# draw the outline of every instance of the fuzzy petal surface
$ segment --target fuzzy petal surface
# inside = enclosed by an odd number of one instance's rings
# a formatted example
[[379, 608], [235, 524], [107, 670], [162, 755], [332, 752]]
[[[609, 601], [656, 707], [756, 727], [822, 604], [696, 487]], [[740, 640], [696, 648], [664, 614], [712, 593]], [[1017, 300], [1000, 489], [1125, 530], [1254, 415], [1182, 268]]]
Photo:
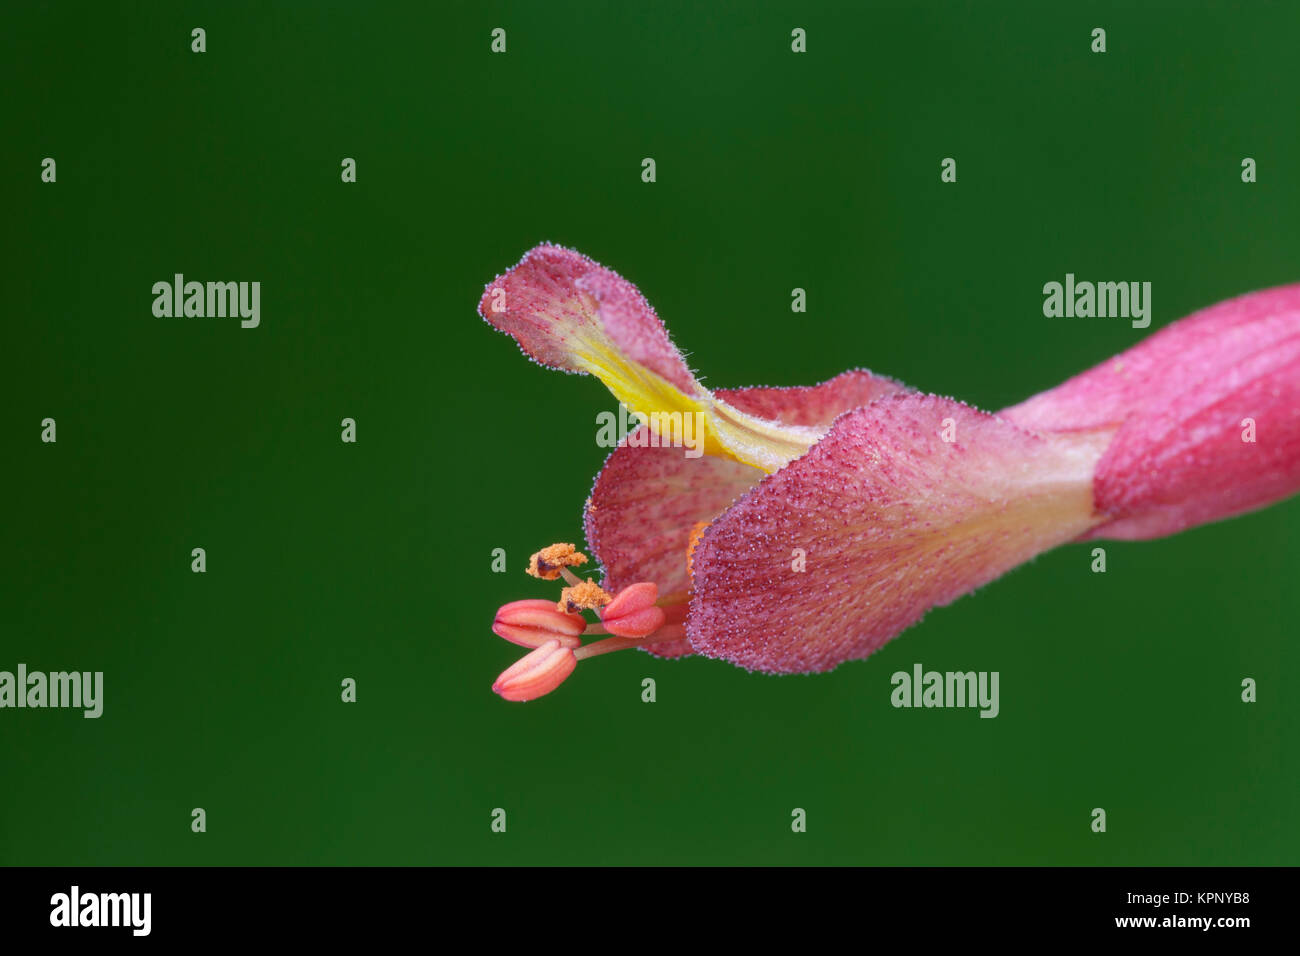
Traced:
[[[1023, 427], [1045, 431], [1064, 431], [1109, 426], [1117, 429], [1114, 441], [1099, 465], [1095, 483], [1096, 507], [1112, 520], [1092, 533], [1094, 537], [1137, 539], [1159, 537], [1260, 507], [1300, 491], [1300, 284], [1252, 293], [1211, 306], [1172, 324], [1136, 346], [1057, 387], [1000, 413]], [[1243, 441], [1248, 418], [1253, 425], [1255, 441]]]
[[[588, 546], [605, 571], [604, 585], [615, 592], [640, 581], [656, 581], [661, 594], [685, 595], [689, 588], [686, 567], [686, 554], [692, 529], [699, 523], [712, 521], [763, 477], [763, 471], [732, 460], [715, 457], [686, 458], [677, 447], [638, 447], [624, 444], [609, 456], [593, 487], [584, 515]], [[815, 386], [717, 390], [717, 394], [742, 411], [783, 423], [828, 428], [838, 415], [884, 396], [907, 391], [906, 386], [864, 370], [851, 370]], [[661, 656], [678, 656], [692, 651], [688, 639], [646, 648]]]
[[817, 385], [786, 387], [755, 387], [736, 389], [718, 389], [715, 394], [740, 410], [754, 416], [781, 424], [826, 429], [844, 412], [866, 405], [886, 395], [915, 391], [904, 384], [864, 369], [851, 369]]
[[[751, 669], [777, 673], [828, 671], [844, 661], [866, 657], [934, 606], [946, 604], [1050, 548], [1078, 537], [1100, 521], [1092, 506], [1092, 476], [1107, 436], [1038, 436], [950, 399], [899, 393], [845, 414], [807, 455], [766, 478], [708, 527], [694, 553], [694, 596], [686, 626], [695, 651]], [[804, 553], [805, 571], [793, 570], [798, 548]], [[956, 441], [942, 440], [946, 425]]]
[[529, 251], [519, 264], [487, 285], [479, 305], [480, 315], [495, 328], [512, 336], [526, 354], [545, 366], [597, 376], [630, 411], [650, 418], [651, 424], [699, 415], [703, 453], [730, 458], [771, 472], [803, 453], [822, 435], [822, 430], [794, 424], [780, 424], [742, 411], [704, 388], [690, 371], [654, 311], [633, 284], [577, 252], [554, 245], [541, 245]]

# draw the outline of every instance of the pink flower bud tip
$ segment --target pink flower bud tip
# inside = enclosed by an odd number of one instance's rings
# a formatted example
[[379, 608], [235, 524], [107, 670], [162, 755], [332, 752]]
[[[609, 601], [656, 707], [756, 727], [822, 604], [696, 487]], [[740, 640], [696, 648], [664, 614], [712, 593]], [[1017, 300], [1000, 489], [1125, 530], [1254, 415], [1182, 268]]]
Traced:
[[556, 689], [575, 669], [577, 660], [571, 647], [561, 645], [559, 641], [552, 638], [533, 650], [501, 674], [493, 685], [492, 690], [503, 698], [510, 701], [528, 701], [545, 695]]
[[530, 648], [539, 648], [549, 641], [556, 641], [561, 647], [570, 648], [580, 645], [580, 636], [586, 628], [587, 622], [581, 614], [558, 611], [554, 601], [535, 599], [527, 599], [507, 603], [497, 610], [492, 629], [496, 635], [517, 645]]
[[642, 582], [630, 585], [622, 590], [604, 607], [601, 616], [604, 627], [610, 634], [628, 638], [643, 638], [655, 632], [665, 621], [665, 612], [655, 604], [658, 598], [658, 589], [656, 583]]

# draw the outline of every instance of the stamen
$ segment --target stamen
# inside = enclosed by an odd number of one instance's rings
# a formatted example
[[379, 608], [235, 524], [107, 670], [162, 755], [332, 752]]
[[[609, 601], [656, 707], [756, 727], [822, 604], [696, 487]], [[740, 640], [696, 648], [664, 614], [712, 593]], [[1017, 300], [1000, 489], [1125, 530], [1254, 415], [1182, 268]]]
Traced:
[[630, 648], [638, 646], [642, 641], [634, 638], [616, 637], [606, 639], [589, 643], [574, 650], [573, 655], [577, 661], [611, 652]]
[[610, 603], [612, 596], [589, 579], [563, 589], [560, 601], [556, 605], [558, 610], [573, 613], [585, 609], [590, 609], [594, 610]]
[[[637, 638], [614, 636], [601, 640], [591, 642], [573, 650], [575, 659], [579, 661], [619, 650], [645, 646], [685, 638], [685, 626], [679, 625], [666, 625], [646, 637]], [[590, 628], [588, 633], [599, 633], [596, 628]]]
[[492, 627], [494, 634], [523, 647], [536, 648], [553, 638], [566, 647], [577, 647], [581, 643], [580, 638], [588, 623], [580, 614], [567, 613], [557, 610], [553, 602], [540, 599], [525, 599], [504, 604], [497, 612]]
[[[530, 700], [550, 692], [569, 676], [580, 660], [625, 649], [682, 640], [686, 635], [684, 622], [689, 609], [689, 592], [678, 592], [661, 597], [654, 582], [637, 582], [612, 595], [590, 579], [582, 580], [569, 568], [587, 563], [588, 558], [569, 544], [557, 543], [531, 555], [527, 573], [544, 580], [564, 579], [567, 583], [557, 604], [539, 599], [520, 600], [501, 606], [493, 623], [493, 632], [508, 640], [533, 650], [505, 671], [493, 685], [493, 690], [508, 700]], [[590, 624], [580, 612], [593, 609], [601, 620]], [[581, 634], [605, 638], [581, 645]], [[707, 525], [701, 523], [693, 533], [691, 547]]]
[[569, 543], [555, 543], [531, 555], [527, 573], [542, 580], [555, 580], [563, 573], [568, 581], [570, 575], [565, 573], [567, 568], [587, 563], [588, 557], [576, 550], [574, 545]]
[[601, 616], [603, 625], [611, 634], [631, 638], [642, 638], [648, 636], [660, 627], [665, 621], [665, 611], [656, 605], [658, 596], [657, 586], [650, 582], [639, 582], [624, 588], [606, 606]]
[[507, 700], [516, 701], [528, 701], [551, 692], [571, 674], [577, 663], [575, 650], [562, 646], [558, 640], [549, 640], [529, 653], [501, 674], [493, 685], [492, 690]]

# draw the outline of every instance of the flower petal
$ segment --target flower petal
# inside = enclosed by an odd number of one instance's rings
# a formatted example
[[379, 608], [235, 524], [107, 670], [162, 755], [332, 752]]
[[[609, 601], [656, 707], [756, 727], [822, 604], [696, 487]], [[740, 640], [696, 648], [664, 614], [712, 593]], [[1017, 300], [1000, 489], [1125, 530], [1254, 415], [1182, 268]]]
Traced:
[[703, 453], [728, 457], [772, 472], [803, 453], [821, 436], [823, 430], [797, 425], [781, 425], [746, 413], [710, 393], [692, 375], [653, 310], [632, 284], [574, 251], [551, 245], [541, 245], [528, 252], [517, 266], [487, 285], [478, 309], [484, 320], [514, 337], [526, 354], [543, 364], [568, 371], [595, 374], [630, 411], [651, 417], [651, 428], [665, 427], [662, 422], [676, 422], [678, 428], [688, 414], [701, 426]]
[[[685, 558], [692, 530], [697, 523], [710, 522], [763, 477], [763, 471], [731, 460], [714, 457], [686, 458], [680, 449], [623, 444], [609, 456], [593, 487], [583, 516], [588, 546], [605, 570], [604, 587], [617, 591], [640, 581], [656, 581], [662, 595], [685, 594], [690, 590]], [[842, 413], [886, 395], [907, 391], [906, 386], [864, 370], [850, 370], [816, 386], [758, 388], [718, 390], [717, 394], [742, 411], [784, 423], [825, 428]], [[688, 638], [646, 646], [657, 656], [674, 657], [692, 653]]]
[[715, 457], [685, 458], [680, 449], [621, 446], [611, 454], [596, 479], [585, 509], [584, 524], [589, 548], [604, 569], [603, 585], [614, 592], [640, 581], [655, 581], [662, 595], [685, 594], [689, 587], [686, 571], [686, 554], [691, 530], [696, 523], [711, 520], [763, 477], [761, 470], [730, 460]]
[[[825, 671], [847, 660], [866, 657], [933, 607], [950, 602], [1047, 549], [1079, 536], [1102, 520], [1093, 510], [1092, 475], [1110, 432], [1040, 437], [950, 399], [899, 393], [845, 414], [807, 455], [766, 478], [707, 528], [694, 553], [694, 593], [686, 631], [695, 651], [752, 669], [781, 673]], [[803, 549], [805, 571], [797, 571], [797, 549]]]
[[[693, 526], [713, 519], [762, 478], [763, 471], [732, 461], [707, 457], [687, 459], [681, 449], [648, 447], [623, 444], [609, 456], [593, 487], [585, 512], [586, 537], [591, 550], [605, 570], [604, 587], [617, 591], [639, 581], [655, 581], [664, 595], [689, 590], [684, 559]], [[864, 370], [851, 370], [816, 386], [731, 389], [716, 392], [736, 408], [782, 423], [828, 428], [838, 415], [886, 395], [907, 391], [906, 386]]]
[[[1159, 537], [1266, 505], [1300, 489], [1300, 284], [1253, 293], [1209, 307], [1171, 325], [1131, 349], [1049, 391], [1000, 413], [1025, 428], [1059, 431], [1104, 425], [1119, 426], [1114, 441], [1099, 464], [1095, 488], [1097, 508], [1114, 518], [1089, 536], [1126, 539]], [[1242, 441], [1248, 418], [1253, 424], [1255, 441]]]
[[634, 285], [575, 251], [544, 243], [527, 252], [519, 264], [487, 285], [479, 307], [480, 315], [492, 325], [514, 337], [523, 351], [543, 365], [579, 373], [592, 372], [591, 364], [601, 349], [612, 346], [628, 361], [686, 394], [694, 394], [699, 387], [678, 350], [673, 346], [662, 323]]
[[[1296, 337], [1236, 364], [1230, 377], [1204, 383], [1165, 408], [1134, 413], [1117, 434], [1098, 467], [1095, 489], [1097, 507], [1117, 519], [1097, 529], [1092, 536], [1133, 540], [1163, 536], [1265, 506], [1300, 491], [1300, 334]], [[1242, 440], [1246, 433], [1253, 433], [1253, 441]]]
[[862, 369], [850, 369], [818, 385], [787, 387], [755, 387], [736, 389], [718, 389], [714, 394], [740, 410], [754, 416], [783, 424], [828, 429], [840, 414], [867, 404], [887, 395], [915, 391], [909, 387], [890, 378]]
[[1171, 405], [1179, 396], [1203, 387], [1222, 388], [1235, 365], [1296, 335], [1300, 327], [1300, 284], [1252, 293], [1210, 306], [1163, 328], [1135, 346], [1049, 390], [997, 414], [1024, 428], [1039, 431], [1077, 430], [1119, 425], [1132, 414]]

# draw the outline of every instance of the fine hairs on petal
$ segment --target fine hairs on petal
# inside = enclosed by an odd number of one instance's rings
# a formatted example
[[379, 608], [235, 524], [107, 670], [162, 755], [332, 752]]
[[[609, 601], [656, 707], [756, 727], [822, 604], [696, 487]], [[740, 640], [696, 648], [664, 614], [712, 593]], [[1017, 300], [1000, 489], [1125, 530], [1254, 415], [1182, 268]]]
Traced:
[[498, 679], [497, 692], [512, 699], [552, 689], [572, 671], [573, 662], [634, 646], [663, 656], [710, 655], [750, 669], [778, 673], [823, 671], [867, 655], [922, 617], [1051, 548], [1086, 537], [1149, 539], [1265, 506], [1300, 491], [1300, 284], [1249, 294], [1200, 311], [1057, 387], [993, 415], [858, 368], [817, 386], [795, 388], [705, 389], [644, 298], [628, 281], [572, 250], [543, 245], [487, 287], [480, 305], [483, 319], [514, 338], [534, 360], [567, 371], [595, 374], [630, 408], [702, 416], [702, 457], [688, 457], [644, 424], [607, 458], [584, 508], [584, 530], [605, 587], [578, 581], [560, 555], [536, 563], [536, 576], [570, 581], [558, 607], [546, 613], [560, 616], [587, 608], [605, 616], [585, 632], [602, 640], [576, 647], [571, 619], [548, 617], [522, 601], [493, 625], [507, 638], [537, 648]]
[[826, 671], [848, 660], [866, 657], [933, 607], [950, 602], [1050, 548], [1078, 537], [1103, 520], [1093, 509], [1092, 473], [1105, 445], [1106, 435], [1037, 436], [950, 399], [900, 393], [843, 415], [810, 454], [765, 479], [708, 526], [694, 552], [694, 592], [687, 627], [695, 651], [752, 669], [776, 673]]

